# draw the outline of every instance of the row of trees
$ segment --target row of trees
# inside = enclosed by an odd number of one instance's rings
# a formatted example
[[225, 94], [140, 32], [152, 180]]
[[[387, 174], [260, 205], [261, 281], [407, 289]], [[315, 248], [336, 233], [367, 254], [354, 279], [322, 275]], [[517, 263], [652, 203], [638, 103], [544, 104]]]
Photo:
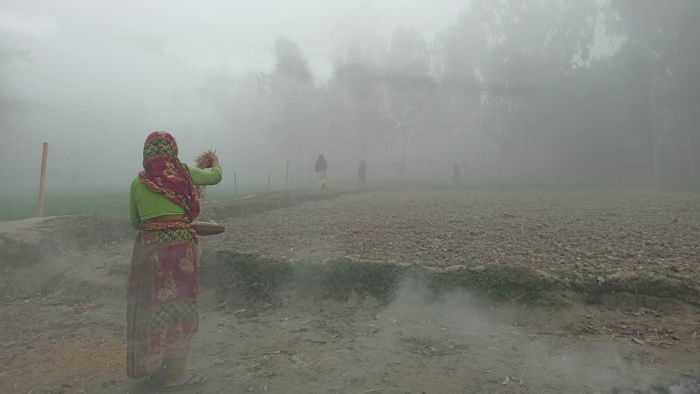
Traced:
[[[19, 98], [11, 92], [9, 92], [0, 87], [0, 137], [5, 138], [5, 122], [8, 117], [13, 114], [26, 115], [30, 113], [33, 105]], [[27, 61], [28, 55], [29, 53], [7, 48], [0, 48], [0, 70], [3, 70], [5, 65], [19, 61]]]
[[[274, 44], [276, 65], [269, 73], [251, 74], [241, 80], [235, 90], [232, 108], [221, 108], [235, 122], [254, 117], [258, 128], [279, 143], [279, 157], [292, 160], [295, 177], [307, 177], [309, 166], [318, 153], [326, 153], [332, 168], [347, 167], [348, 175], [361, 158], [367, 158], [372, 173], [405, 177], [445, 175], [454, 161], [461, 164], [463, 175], [475, 179], [526, 179], [531, 181], [620, 182], [652, 184], [697, 182], [700, 176], [700, 60], [697, 49], [700, 26], [692, 19], [700, 13], [700, 1], [678, 0], [669, 4], [653, 0], [611, 0], [600, 7], [596, 0], [562, 0], [502, 1], [474, 0], [450, 27], [439, 33], [431, 43], [415, 28], [398, 27], [386, 44], [378, 37], [347, 47], [328, 80], [315, 79], [299, 45], [283, 37]], [[607, 39], [619, 45], [610, 53], [592, 57], [596, 35], [605, 30]]]

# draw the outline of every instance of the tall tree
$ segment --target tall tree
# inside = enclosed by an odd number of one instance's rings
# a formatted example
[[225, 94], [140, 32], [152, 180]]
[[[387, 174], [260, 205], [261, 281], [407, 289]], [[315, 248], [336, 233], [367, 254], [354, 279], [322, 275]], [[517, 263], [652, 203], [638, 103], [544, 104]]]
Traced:
[[477, 31], [480, 40], [489, 44], [486, 53], [478, 61], [477, 68], [481, 82], [491, 90], [484, 98], [484, 123], [503, 152], [501, 163], [508, 158], [511, 173], [518, 173], [533, 168], [531, 163], [522, 162], [526, 158], [533, 160], [539, 156], [530, 153], [539, 149], [547, 135], [561, 129], [563, 125], [555, 123], [548, 109], [556, 99], [549, 92], [567, 90], [566, 86], [572, 73], [577, 69], [585, 66], [588, 60], [594, 36], [594, 31], [598, 9], [594, 0], [571, 1], [559, 0], [555, 1], [539, 0], [525, 2], [510, 0], [495, 2], [483, 0], [477, 0], [472, 5], [473, 19], [480, 21]]
[[[349, 48], [344, 59], [337, 61], [335, 67], [334, 75], [329, 84], [329, 89], [333, 96], [329, 102], [335, 103], [337, 118], [344, 124], [346, 133], [354, 133], [358, 136], [363, 159], [367, 158], [371, 146], [384, 141], [388, 127], [387, 120], [383, 109], [385, 105], [384, 100], [382, 75], [375, 61], [360, 45]], [[336, 124], [334, 128], [343, 129], [342, 125]]]
[[261, 89], [270, 95], [272, 102], [270, 129], [289, 160], [293, 159], [294, 173], [297, 178], [303, 177], [310, 152], [306, 152], [308, 148], [304, 146], [303, 141], [314, 137], [319, 131], [315, 114], [317, 107], [317, 94], [315, 82], [307, 61], [298, 45], [289, 39], [282, 37], [275, 42], [273, 49], [276, 61], [274, 70], [270, 75], [261, 75]]
[[[629, 83], [637, 86], [646, 85], [646, 101], [631, 103], [637, 112], [647, 111], [654, 114], [651, 118], [647, 115], [646, 133], [642, 134], [647, 141], [649, 155], [654, 166], [655, 179], [657, 184], [661, 181], [659, 177], [656, 134], [660, 125], [670, 121], [676, 125], [674, 128], [683, 140], [681, 145], [686, 148], [688, 173], [696, 181], [700, 180], [700, 76], [697, 71], [700, 67], [700, 53], [697, 49], [697, 37], [700, 37], [700, 26], [697, 22], [697, 17], [700, 13], [700, 2], [692, 0], [680, 0], [669, 3], [650, 0], [611, 0], [606, 9], [606, 21], [610, 33], [625, 39], [623, 47], [618, 56], [628, 59], [627, 64], [636, 68], [637, 77]], [[631, 85], [630, 90], [636, 89]]]
[[[25, 100], [1, 88], [0, 89], [0, 131], [0, 135], [4, 135], [5, 123], [7, 118], [14, 115], [25, 116], [32, 112], [32, 111], [36, 105]], [[0, 66], [4, 66], [19, 61], [27, 61], [28, 57], [28, 52], [9, 48], [0, 48]], [[2, 74], [7, 77], [5, 73]]]
[[438, 97], [440, 109], [440, 116], [435, 120], [437, 127], [446, 132], [442, 139], [450, 146], [457, 147], [461, 155], [461, 164], [463, 171], [468, 168], [467, 164], [470, 150], [472, 153], [479, 151], [482, 160], [485, 153], [481, 146], [471, 146], [479, 140], [475, 124], [480, 112], [482, 95], [479, 89], [480, 81], [479, 59], [483, 56], [486, 49], [486, 44], [484, 40], [480, 40], [478, 31], [480, 24], [471, 10], [465, 10], [459, 14], [457, 22], [437, 35], [433, 47], [433, 66], [435, 75], [441, 86]]
[[401, 176], [405, 178], [406, 168], [406, 150], [411, 137], [416, 133], [428, 129], [427, 121], [429, 112], [434, 109], [433, 93], [435, 90], [436, 82], [430, 74], [431, 59], [428, 46], [423, 35], [414, 28], [408, 28], [401, 26], [394, 31], [384, 66], [386, 71], [383, 78], [385, 86], [386, 102], [386, 113], [390, 123], [390, 127], [397, 137], [401, 146]]

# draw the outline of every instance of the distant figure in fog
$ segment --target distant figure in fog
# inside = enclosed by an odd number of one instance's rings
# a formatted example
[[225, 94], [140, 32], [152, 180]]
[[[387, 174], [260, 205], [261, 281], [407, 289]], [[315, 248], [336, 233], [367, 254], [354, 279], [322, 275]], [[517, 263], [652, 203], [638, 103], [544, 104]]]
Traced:
[[315, 169], [320, 188], [325, 188], [326, 178], [326, 173], [328, 165], [323, 155], [321, 153], [315, 163]]
[[461, 176], [460, 170], [457, 164], [455, 163], [453, 167], [452, 182], [456, 184], [458, 184], [460, 180], [460, 176]]
[[366, 164], [364, 160], [362, 160], [359, 166], [358, 173], [359, 180], [361, 185], [364, 185], [366, 180], [366, 176], [367, 168]]

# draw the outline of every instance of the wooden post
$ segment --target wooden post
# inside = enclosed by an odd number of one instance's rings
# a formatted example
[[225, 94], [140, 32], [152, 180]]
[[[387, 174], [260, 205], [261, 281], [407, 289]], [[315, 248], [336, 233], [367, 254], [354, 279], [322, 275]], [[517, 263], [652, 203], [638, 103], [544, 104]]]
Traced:
[[271, 175], [269, 172], [268, 177], [267, 190], [269, 193], [270, 189], [270, 181]]
[[286, 167], [285, 184], [284, 189], [286, 192], [287, 188], [288, 180], [289, 164], [289, 160], [287, 160]]
[[237, 182], [236, 173], [234, 170], [234, 197], [238, 196], [237, 195]]
[[42, 161], [41, 170], [40, 181], [39, 202], [38, 215], [39, 217], [43, 216], [43, 208], [45, 188], [45, 184], [47, 164], [48, 146], [48, 142], [44, 142], [43, 145]]

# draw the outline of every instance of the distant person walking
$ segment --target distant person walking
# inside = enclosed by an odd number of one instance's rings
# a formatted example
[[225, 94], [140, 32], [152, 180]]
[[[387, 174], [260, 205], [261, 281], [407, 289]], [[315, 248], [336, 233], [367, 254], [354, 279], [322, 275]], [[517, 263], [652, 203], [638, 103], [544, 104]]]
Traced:
[[164, 392], [199, 387], [206, 382], [206, 377], [185, 373], [185, 367], [191, 339], [198, 330], [199, 320], [197, 303], [198, 293], [198, 269], [201, 252], [197, 235], [190, 225], [201, 211], [194, 190], [194, 185], [216, 185], [222, 180], [222, 172], [215, 154], [211, 171], [182, 164], [178, 158], [178, 148], [175, 139], [167, 132], [159, 131], [150, 134], [146, 139], [143, 152], [143, 169], [132, 182], [130, 192], [130, 221], [132, 226], [138, 230], [128, 277], [127, 296], [127, 376], [136, 379], [150, 375], [154, 382], [164, 375], [162, 383]]
[[315, 163], [315, 169], [320, 188], [325, 188], [326, 180], [327, 169], [328, 165], [322, 153], [321, 153]]
[[358, 173], [359, 180], [361, 185], [364, 185], [366, 180], [366, 176], [367, 168], [366, 164], [364, 160], [362, 160], [359, 166]]
[[460, 181], [461, 173], [459, 168], [457, 164], [455, 163], [453, 167], [452, 182], [456, 184], [458, 184]]

